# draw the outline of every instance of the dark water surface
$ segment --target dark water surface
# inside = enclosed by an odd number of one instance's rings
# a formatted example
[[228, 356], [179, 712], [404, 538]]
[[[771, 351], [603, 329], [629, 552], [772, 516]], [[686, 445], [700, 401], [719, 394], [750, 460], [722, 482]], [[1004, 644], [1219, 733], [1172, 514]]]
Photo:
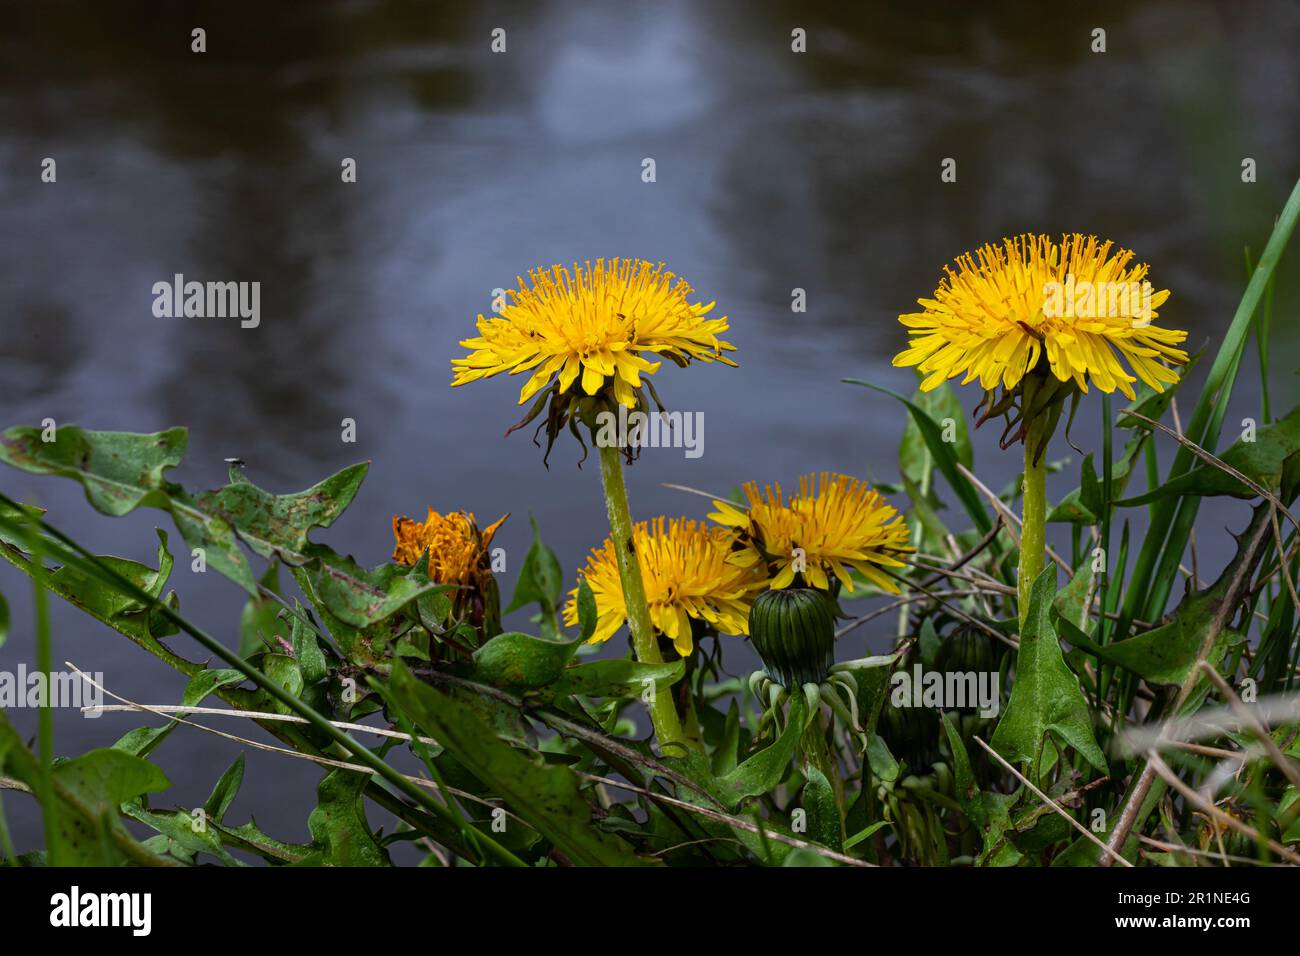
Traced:
[[[501, 437], [516, 417], [517, 378], [451, 390], [448, 362], [493, 294], [531, 267], [611, 255], [664, 260], [731, 318], [740, 369], [704, 366], [659, 375], [659, 390], [674, 408], [705, 413], [704, 456], [650, 449], [628, 476], [636, 512], [701, 515], [703, 502], [661, 486], [668, 481], [723, 492], [748, 479], [789, 481], [823, 468], [891, 481], [904, 418], [888, 398], [838, 382], [851, 375], [910, 392], [914, 376], [889, 364], [905, 339], [895, 317], [933, 289], [942, 265], [972, 246], [1023, 230], [1093, 232], [1135, 249], [1173, 296], [1160, 320], [1215, 348], [1243, 289], [1242, 246], [1259, 250], [1300, 167], [1300, 7], [1293, 3], [1104, 4], [1048, 17], [1036, 6], [796, 3], [231, 3], [7, 3], [0, 7], [0, 323], [0, 425], [55, 421], [138, 432], [189, 425], [189, 457], [173, 477], [194, 489], [222, 484], [227, 456], [245, 458], [251, 480], [280, 492], [297, 490], [360, 458], [374, 462], [357, 503], [322, 539], [372, 565], [389, 556], [391, 514], [467, 508], [484, 522], [512, 513], [498, 539], [508, 550], [507, 595], [528, 544], [530, 511], [569, 570], [607, 533], [596, 468], [575, 469], [572, 444], [558, 446], [547, 472], [525, 434]], [[55, 659], [105, 673], [110, 687], [137, 701], [177, 701], [182, 683], [170, 670], [68, 607], [54, 606]], [[91, 511], [75, 484], [3, 471], [0, 490], [48, 506], [54, 522], [94, 549], [152, 562], [157, 511], [114, 520]], [[304, 839], [317, 769], [254, 753], [234, 814], [286, 840]], [[178, 273], [199, 279], [261, 282], [261, 326], [242, 330], [235, 320], [154, 318], [151, 286]], [[200, 803], [236, 748], [183, 729], [157, 755], [175, 785], [159, 805]], [[173, 579], [187, 613], [235, 645], [241, 597], [232, 583], [179, 565]], [[1287, 274], [1278, 288], [1273, 349], [1275, 411], [1296, 399], [1295, 282]], [[0, 582], [14, 616], [0, 669], [34, 660], [30, 583], [6, 565]], [[107, 745], [139, 721], [119, 714], [91, 721], [60, 712], [56, 738], [61, 754]], [[1243, 507], [1207, 502], [1201, 525], [1202, 568], [1222, 565]], [[990, 433], [977, 436], [977, 470], [999, 488], [1019, 470]], [[1227, 426], [1259, 414], [1259, 379], [1247, 373], [1237, 385]], [[20, 848], [40, 842], [29, 800], [5, 799]], [[1098, 454], [1099, 402], [1086, 401], [1073, 439]], [[190, 53], [190, 29], [206, 28], [208, 53]], [[357, 159], [358, 183], [340, 183], [342, 158]], [[39, 181], [42, 158], [57, 159], [58, 183]], [[808, 54], [789, 51], [794, 27], [808, 31]], [[1107, 29], [1107, 53], [1089, 52], [1093, 27]], [[943, 158], [957, 159], [958, 182], [940, 183]], [[1241, 183], [1243, 157], [1257, 161], [1258, 183]], [[358, 442], [340, 441], [341, 419], [356, 419]], [[807, 290], [807, 313], [791, 313], [792, 289]], [[1073, 469], [1048, 486], [1058, 495], [1078, 481]], [[495, 27], [506, 29], [507, 53], [490, 52]], [[656, 160], [657, 182], [641, 182], [643, 158]], [[880, 646], [891, 625], [853, 637]], [[15, 711], [20, 728], [35, 733], [35, 713]]]

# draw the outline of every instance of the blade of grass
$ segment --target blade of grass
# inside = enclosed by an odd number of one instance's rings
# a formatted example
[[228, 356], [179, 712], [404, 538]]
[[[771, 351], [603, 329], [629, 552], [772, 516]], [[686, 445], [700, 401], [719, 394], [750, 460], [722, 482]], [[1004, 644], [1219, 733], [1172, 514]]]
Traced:
[[[1227, 404], [1258, 306], [1300, 217], [1300, 183], [1298, 179], [1276, 223], [1222, 342], [1184, 434], [1192, 441], [1211, 452], [1215, 449]], [[1199, 507], [1200, 498], [1189, 497], [1157, 503], [1152, 510], [1151, 525], [1135, 565], [1116, 638], [1126, 637], [1130, 623], [1135, 617], [1158, 618], [1164, 610]], [[1168, 472], [1167, 481], [1187, 471], [1196, 460], [1191, 452], [1180, 447]]]
[[[1126, 519], [1121, 528], [1119, 549], [1116, 564], [1112, 567], [1108, 562], [1108, 575], [1112, 575], [1117, 586], [1112, 589], [1102, 609], [1101, 622], [1107, 625], [1107, 629], [1112, 631], [1118, 618], [1117, 608], [1119, 604], [1121, 591], [1125, 580], [1128, 562], [1130, 535], [1130, 525]], [[1116, 666], [1106, 661], [1100, 667], [1098, 684], [1100, 699], [1105, 701]], [[1115, 729], [1123, 720], [1123, 715], [1116, 712], [1114, 716]]]
[[[3, 861], [6, 866], [15, 867], [19, 865], [10, 832], [3, 804], [3, 793], [0, 792], [0, 852], [3, 856]], [[0, 767], [4, 765], [5, 749], [0, 748]], [[4, 777], [0, 777], [0, 791], [4, 789]]]
[[[1262, 314], [1255, 327], [1255, 335], [1260, 374], [1262, 423], [1267, 424], [1272, 421], [1269, 388], [1269, 340], [1272, 322], [1273, 300], [1276, 283], [1276, 274], [1269, 279], [1265, 294]], [[1245, 250], [1246, 273], [1248, 278], [1253, 269], [1251, 252], [1248, 246]]]
[[42, 810], [47, 863], [52, 867], [59, 865], [61, 858], [58, 818], [58, 808], [53, 785], [53, 752], [52, 647], [48, 599], [45, 583], [44, 559], [38, 541], [32, 551], [34, 568], [33, 579], [37, 653], [37, 668], [44, 681], [38, 716], [40, 775], [39, 798]]
[[[1101, 405], [1103, 437], [1102, 512], [1101, 541], [1100, 545], [1105, 563], [1102, 582], [1101, 601], [1103, 610], [1109, 609], [1113, 583], [1112, 564], [1110, 553], [1113, 491], [1113, 421], [1111, 411], [1111, 395], [1103, 392]], [[1103, 613], [1098, 623], [1098, 643], [1106, 643], [1109, 623]]]
[[3, 807], [3, 796], [0, 794], [0, 852], [4, 857], [4, 862], [6, 866], [14, 867], [18, 866], [15, 849], [11, 837], [6, 816]]
[[[942, 433], [938, 425], [928, 413], [899, 393], [863, 380], [849, 378], [841, 380], [847, 384], [859, 385], [892, 397], [902, 403], [906, 407], [919, 429], [927, 447], [935, 459], [935, 463], [960, 500], [981, 534], [986, 533], [993, 527], [993, 523], [984, 507], [979, 494], [969, 481], [961, 475], [957, 458], [951, 446], [942, 440]], [[992, 546], [995, 553], [1001, 553], [1001, 546], [995, 541]]]
[[[1266, 291], [1262, 313], [1255, 327], [1255, 339], [1260, 372], [1261, 414], [1263, 424], [1268, 424], [1272, 421], [1268, 379], [1269, 367], [1269, 340], [1271, 325], [1273, 296], [1276, 283], [1276, 274], [1270, 278]], [[1266, 593], [1264, 605], [1266, 610], [1271, 607], [1276, 597], [1273, 587], [1269, 586]], [[1244, 251], [1247, 278], [1253, 269], [1251, 252], [1248, 246]]]

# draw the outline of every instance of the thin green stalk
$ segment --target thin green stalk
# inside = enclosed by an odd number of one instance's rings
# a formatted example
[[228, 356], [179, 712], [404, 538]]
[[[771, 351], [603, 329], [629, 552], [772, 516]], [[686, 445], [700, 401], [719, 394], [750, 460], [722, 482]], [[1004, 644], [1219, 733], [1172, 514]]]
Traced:
[[1046, 478], [1046, 465], [1042, 457], [1035, 462], [1031, 446], [1026, 442], [1025, 468], [1023, 492], [1021, 545], [1017, 584], [1019, 600], [1019, 623], [1023, 628], [1028, 614], [1030, 594], [1034, 580], [1043, 569], [1045, 560]]
[[[1111, 545], [1112, 504], [1114, 491], [1113, 466], [1113, 424], [1111, 412], [1111, 395], [1103, 391], [1101, 399], [1103, 448], [1101, 539], [1100, 544], [1104, 562], [1100, 599], [1103, 610], [1109, 605], [1113, 583]], [[1099, 616], [1097, 636], [1099, 643], [1105, 644], [1109, 628], [1107, 619], [1104, 613]]]
[[[436, 800], [431, 793], [407, 779], [402, 773], [246, 661], [205, 631], [193, 624], [161, 600], [140, 588], [60, 531], [41, 519], [33, 518], [30, 524], [49, 536], [40, 544], [50, 556], [62, 564], [84, 572], [142, 603], [151, 611], [162, 615], [216, 656], [238, 671], [272, 697], [303, 718], [353, 757], [431, 814], [455, 825], [457, 818], [453, 811]], [[479, 833], [479, 842], [500, 863], [513, 866], [526, 865], [515, 854], [487, 834]], [[27, 526], [0, 518], [0, 526], [16, 532], [27, 539], [29, 550], [33, 550], [39, 537]], [[0, 492], [0, 503], [22, 512], [17, 502]]]
[[1269, 388], [1269, 359], [1268, 344], [1272, 319], [1272, 306], [1276, 277], [1275, 273], [1270, 276], [1266, 291], [1264, 310], [1257, 328], [1261, 386], [1261, 398], [1262, 420], [1266, 425], [1272, 422]]
[[827, 780], [831, 785], [841, 825], [841, 840], [844, 836], [842, 828], [846, 810], [846, 803], [843, 783], [837, 762], [826, 740], [826, 733], [815, 715], [801, 735], [799, 747], [803, 760], [808, 766], [816, 768]]
[[[1022, 629], [1027, 619], [1032, 585], [1045, 566], [1046, 482], [1046, 445], [1053, 420], [1050, 414], [1042, 413], [1029, 424], [1024, 442], [1025, 451], [1022, 508], [1021, 542], [1017, 580], [1019, 624]], [[1023, 400], [1025, 409], [1033, 409], [1036, 387], [1031, 379], [1026, 384]]]
[[[1159, 488], [1161, 484], [1159, 473], [1158, 451], [1153, 438], [1148, 438], [1143, 447], [1143, 456], [1147, 481], [1147, 491], [1153, 491]], [[1154, 515], [1154, 508], [1148, 508], [1149, 514]]]
[[[1272, 318], [1274, 290], [1276, 283], [1276, 272], [1269, 279], [1260, 316], [1255, 324], [1256, 342], [1260, 374], [1260, 392], [1262, 424], [1266, 425], [1272, 422], [1269, 382], [1269, 343]], [[1264, 606], [1266, 611], [1271, 608], [1276, 598], [1274, 586], [1270, 583], [1264, 590]], [[1245, 249], [1246, 275], [1248, 283], [1252, 272], [1252, 259], [1249, 246]]]
[[[662, 663], [662, 658], [651, 620], [638, 558], [634, 550], [632, 523], [621, 459], [622, 451], [616, 444], [602, 444], [599, 448], [601, 474], [612, 536], [614, 542], [634, 652], [638, 660], [644, 663]], [[662, 749], [666, 754], [670, 748], [685, 751], [686, 745], [679, 718], [670, 693], [661, 693], [653, 689], [648, 710]]]
[[[1116, 613], [1119, 605], [1121, 591], [1126, 577], [1129, 546], [1129, 524], [1126, 520], [1122, 526], [1117, 556], [1113, 564], [1108, 557], [1108, 574], [1115, 584], [1106, 597], [1101, 622], [1109, 627], [1113, 626], [1110, 616]], [[1105, 700], [1114, 675], [1115, 665], [1104, 661], [1099, 668], [1099, 700]], [[1117, 713], [1112, 726], [1116, 728], [1122, 725], [1123, 716]]]
[[52, 647], [43, 555], [37, 547], [32, 553], [34, 597], [37, 651], [37, 668], [45, 681], [38, 712], [38, 729], [40, 766], [39, 785], [48, 866], [58, 866], [61, 861], [61, 849], [59, 841], [58, 808], [53, 785], [53, 754]]
[[[1269, 355], [1268, 344], [1270, 336], [1273, 297], [1276, 275], [1270, 276], [1265, 295], [1264, 306], [1259, 319], [1255, 324], [1256, 342], [1260, 373], [1262, 424], [1268, 424], [1272, 422], [1268, 379], [1269, 375]], [[1247, 246], [1244, 251], [1247, 282], [1249, 280], [1254, 268], [1250, 250]]]
[[12, 841], [6, 816], [4, 811], [2, 794], [0, 796], [0, 852], [4, 857], [4, 865], [11, 867], [18, 867], [18, 862], [14, 845]]
[[[1099, 586], [1099, 603], [1101, 610], [1097, 619], [1096, 639], [1099, 644], [1105, 644], [1108, 639], [1109, 622], [1105, 612], [1110, 603], [1114, 580], [1112, 566], [1114, 559], [1111, 553], [1111, 531], [1114, 489], [1113, 464], [1113, 429], [1110, 393], [1102, 392], [1101, 399], [1103, 445], [1102, 466], [1102, 510], [1098, 532], [1103, 564]], [[1100, 707], [1108, 682], [1105, 661], [1097, 657], [1097, 679], [1094, 685], [1094, 706]]]

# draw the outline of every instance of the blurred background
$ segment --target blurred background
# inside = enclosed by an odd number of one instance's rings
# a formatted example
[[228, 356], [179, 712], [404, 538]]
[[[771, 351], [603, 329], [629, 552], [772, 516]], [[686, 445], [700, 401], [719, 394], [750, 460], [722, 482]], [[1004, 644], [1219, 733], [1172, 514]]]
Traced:
[[[1136, 250], [1171, 297], [1160, 318], [1214, 351], [1245, 285], [1244, 247], [1258, 254], [1300, 169], [1300, 6], [1293, 2], [1094, 3], [1070, 13], [992, 4], [694, 3], [158, 2], [0, 3], [0, 426], [55, 421], [132, 432], [189, 426], [189, 456], [173, 477], [193, 490], [224, 484], [226, 456], [246, 459], [249, 479], [276, 492], [296, 491], [361, 458], [374, 462], [356, 504], [321, 539], [373, 566], [391, 554], [391, 515], [470, 509], [484, 525], [506, 512], [507, 598], [530, 540], [530, 512], [570, 575], [608, 532], [594, 461], [579, 471], [575, 444], [559, 443], [546, 470], [526, 431], [502, 438], [519, 415], [517, 378], [450, 390], [450, 361], [497, 289], [533, 267], [613, 255], [665, 261], [731, 320], [740, 368], [665, 369], [656, 384], [672, 408], [705, 412], [704, 456], [648, 449], [628, 475], [634, 513], [703, 516], [708, 502], [662, 487], [671, 481], [724, 494], [746, 480], [789, 482], [820, 468], [891, 482], [905, 418], [890, 398], [839, 382], [852, 375], [910, 393], [916, 378], [889, 365], [906, 338], [895, 317], [933, 290], [945, 262], [980, 243], [1023, 231], [1094, 233]], [[117, 635], [55, 601], [55, 659], [104, 673], [111, 689], [145, 703], [179, 701], [182, 679]], [[91, 511], [75, 483], [3, 470], [0, 490], [50, 509], [53, 522], [95, 550], [153, 562], [160, 511], [114, 520]], [[284, 840], [305, 840], [318, 769], [252, 752], [244, 787], [231, 813]], [[245, 330], [233, 319], [155, 319], [151, 286], [172, 277], [261, 282], [261, 327]], [[174, 784], [157, 805], [198, 805], [237, 748], [182, 729], [155, 756]], [[195, 575], [181, 559], [172, 580], [186, 613], [236, 646], [242, 593], [218, 574]], [[1286, 412], [1297, 399], [1296, 250], [1278, 281], [1273, 328], [1273, 409]], [[0, 585], [14, 615], [0, 670], [35, 659], [30, 581], [5, 564]], [[67, 755], [110, 744], [140, 719], [56, 714], [56, 749]], [[1201, 574], [1222, 566], [1245, 509], [1215, 500], [1201, 510]], [[976, 436], [976, 472], [998, 489], [1019, 472], [1019, 451], [1000, 453], [994, 426]], [[1243, 417], [1261, 418], [1253, 348], [1225, 425], [1225, 446]], [[20, 851], [41, 842], [33, 803], [10, 792], [4, 802]], [[894, 625], [888, 616], [854, 633], [841, 657], [884, 646]], [[1099, 455], [1100, 402], [1085, 402], [1071, 437]], [[1048, 486], [1058, 496], [1077, 483], [1077, 454], [1058, 439], [1052, 456], [1074, 459]], [[753, 661], [739, 641], [728, 667], [747, 674]], [[42, 158], [57, 159], [57, 184], [40, 182]], [[34, 735], [36, 712], [18, 709], [9, 716]], [[343, 158], [357, 160], [358, 182], [340, 182]], [[340, 441], [342, 418], [356, 419], [357, 443]], [[193, 28], [206, 29], [207, 53], [190, 52]], [[940, 182], [940, 163], [957, 160], [957, 183]], [[791, 52], [793, 29], [806, 30], [808, 53]], [[806, 290], [807, 312], [791, 312], [792, 289]], [[1241, 182], [1245, 157], [1256, 160], [1258, 182]], [[506, 30], [506, 53], [491, 52], [493, 29]], [[1093, 29], [1106, 30], [1106, 53], [1092, 53]], [[644, 158], [655, 159], [657, 182], [641, 181]]]

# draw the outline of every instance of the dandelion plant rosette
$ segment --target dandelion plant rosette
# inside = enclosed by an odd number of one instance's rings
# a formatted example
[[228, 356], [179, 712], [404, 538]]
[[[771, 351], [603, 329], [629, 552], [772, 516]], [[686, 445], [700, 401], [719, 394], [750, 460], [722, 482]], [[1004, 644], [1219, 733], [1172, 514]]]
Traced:
[[[460, 342], [470, 353], [452, 361], [454, 387], [500, 374], [529, 375], [520, 389], [519, 405], [533, 401], [524, 418], [509, 430], [520, 428], [545, 415], [538, 427], [547, 437], [547, 455], [565, 427], [582, 443], [581, 426], [590, 432], [598, 449], [612, 539], [633, 646], [639, 661], [662, 662], [645, 592], [622, 468], [622, 453], [632, 458], [632, 450], [595, 442], [598, 418], [619, 407], [647, 409], [646, 391], [659, 407], [663, 407], [648, 378], [658, 373], [665, 359], [683, 368], [694, 362], [737, 364], [727, 356], [735, 347], [719, 337], [730, 328], [726, 317], [708, 318], [715, 304], [691, 302], [692, 287], [658, 262], [616, 258], [530, 271], [531, 286], [521, 278], [497, 317], [477, 317], [478, 336]], [[650, 710], [662, 746], [681, 744], [683, 738], [679, 720], [668, 695], [654, 695]]]
[[1134, 252], [1078, 234], [1063, 236], [1059, 244], [1046, 235], [1023, 235], [988, 244], [948, 266], [932, 298], [917, 300], [923, 311], [898, 316], [910, 335], [909, 347], [893, 358], [894, 366], [913, 367], [923, 376], [920, 388], [925, 392], [959, 376], [963, 385], [978, 381], [985, 394], [976, 409], [981, 421], [1004, 415], [1003, 447], [1023, 441], [1025, 452], [1022, 534], [1018, 583], [1020, 620], [1028, 613], [1028, 590], [1045, 563], [1045, 451], [1068, 397], [1074, 403], [1093, 386], [1108, 394], [1118, 390], [1132, 401], [1138, 380], [1159, 393], [1180, 379], [1174, 367], [1187, 364], [1186, 331], [1163, 328], [1154, 323], [1170, 291], [1152, 289], [1146, 263], [1134, 263]]

